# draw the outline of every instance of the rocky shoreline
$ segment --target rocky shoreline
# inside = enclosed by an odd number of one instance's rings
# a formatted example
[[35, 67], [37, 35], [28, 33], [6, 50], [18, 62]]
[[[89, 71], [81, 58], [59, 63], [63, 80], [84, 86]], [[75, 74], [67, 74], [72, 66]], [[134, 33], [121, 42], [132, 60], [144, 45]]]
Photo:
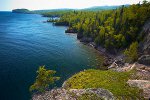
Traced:
[[[81, 43], [82, 42], [84, 44], [89, 46], [97, 50], [104, 58], [103, 66], [107, 66], [108, 71], [109, 70], [113, 70], [117, 72], [123, 72], [127, 71], [136, 70], [135, 76], [134, 74], [131, 79], [130, 79], [126, 82], [129, 86], [133, 87], [137, 87], [143, 91], [141, 95], [146, 99], [150, 99], [150, 61], [150, 56], [148, 53], [147, 55], [143, 53], [143, 55], [137, 60], [139, 61], [131, 64], [127, 63], [124, 62], [124, 58], [123, 54], [113, 55], [112, 55], [106, 51], [106, 49], [96, 45], [92, 40], [92, 39], [84, 37], [85, 38], [78, 38], [78, 34], [77, 37]], [[32, 96], [32, 100], [79, 100], [80, 97], [85, 94], [91, 94], [91, 93], [97, 96], [100, 100], [104, 99], [105, 100], [115, 100], [119, 98], [114, 97], [112, 93], [108, 90], [106, 90], [102, 88], [90, 89], [92, 88], [86, 89], [69, 89], [69, 90], [65, 88], [66, 86], [66, 82], [68, 81], [65, 81], [62, 86], [61, 88], [54, 89], [47, 91], [43, 94], [35, 94]], [[71, 33], [68, 34], [76, 34], [71, 32]]]
[[[113, 63], [116, 59], [119, 60], [121, 60], [121, 58], [118, 59], [117, 57], [118, 55], [117, 56], [109, 53], [106, 49], [101, 46], [97, 46], [93, 41], [93, 39], [89, 37], [85, 37], [81, 36], [77, 33], [76, 33], [72, 30], [66, 30], [65, 33], [72, 34], [77, 34], [77, 39], [82, 43], [85, 45], [86, 45], [93, 48], [99, 52], [99, 54], [103, 56], [104, 57], [104, 61], [102, 65], [103, 66], [107, 67]], [[101, 67], [100, 65], [99, 67]]]
[[[76, 32], [77, 36], [77, 39], [84, 44], [89, 46], [95, 49], [104, 57], [104, 61], [102, 65], [107, 67], [110, 66], [113, 62], [117, 62], [121, 64], [118, 65], [123, 66], [125, 62], [124, 59], [124, 55], [121, 53], [121, 49], [119, 54], [119, 52], [116, 52], [116, 50], [111, 50], [115, 52], [111, 53], [106, 50], [106, 49], [101, 46], [97, 45], [94, 43], [92, 38], [90, 37], [86, 37], [81, 34], [78, 33], [73, 30], [68, 28], [65, 32], [68, 33], [73, 34], [71, 33], [75, 34]], [[139, 57], [138, 61], [140, 64], [149, 65], [150, 65], [150, 20], [148, 20], [143, 27], [141, 31], [141, 33], [145, 33], [145, 37], [143, 41], [139, 43], [139, 50], [138, 54], [139, 52]]]
[[[107, 66], [108, 68], [108, 70], [113, 70], [117, 72], [124, 72], [134, 70], [136, 71], [132, 78], [130, 79], [126, 82], [129, 86], [134, 87], [138, 87], [138, 88], [143, 90], [142, 96], [146, 99], [150, 99], [150, 57], [149, 53], [150, 51], [149, 46], [150, 48], [150, 42], [148, 37], [150, 37], [150, 27], [147, 27], [147, 24], [144, 29], [147, 32], [148, 36], [144, 41], [146, 42], [140, 44], [146, 44], [146, 45], [148, 49], [143, 49], [146, 48], [142, 46], [140, 47], [142, 51], [142, 55], [140, 55], [141, 57], [137, 60], [139, 61], [131, 64], [127, 63], [124, 62], [124, 58], [123, 54], [111, 55], [108, 51], [107, 53], [106, 49], [100, 46], [95, 46], [97, 45], [93, 42], [92, 38], [87, 37], [83, 37], [81, 34], [77, 34], [77, 39], [84, 44], [89, 46], [95, 49], [104, 57], [104, 61], [103, 66]], [[94, 94], [101, 99], [108, 100], [114, 100], [118, 99], [114, 97], [112, 93], [107, 90], [101, 88], [93, 89], [65, 89], [67, 80], [65, 81], [62, 86], [61, 88], [54, 89], [47, 91], [43, 94], [35, 94], [32, 96], [32, 100], [78, 100], [78, 96], [79, 97], [85, 94]], [[76, 33], [72, 30], [67, 30], [64, 32], [68, 33], [73, 34], [71, 33], [75, 34]], [[149, 22], [148, 26], [150, 24], [150, 20]], [[131, 97], [130, 99], [132, 99]]]
[[[44, 92], [46, 93], [39, 94], [35, 94], [32, 96], [32, 100], [80, 100], [77, 98], [79, 98], [86, 94], [93, 95], [93, 94], [98, 98], [100, 98], [97, 100], [114, 100], [118, 99], [117, 97], [113, 96], [113, 94], [108, 90], [101, 88], [97, 88], [79, 89], [67, 89], [66, 82], [68, 81], [65, 81], [62, 86], [61, 88], [55, 88], [51, 90]], [[141, 64], [137, 63], [129, 64], [126, 63], [123, 67], [119, 67], [119, 65], [113, 63], [109, 69], [109, 70], [113, 70], [117, 72], [123, 72], [130, 71], [134, 69], [136, 72], [137, 73], [133, 74], [131, 78], [126, 82], [129, 86], [133, 87], [137, 87], [143, 91], [141, 95], [142, 98], [143, 96], [146, 100], [150, 99], [150, 66], [148, 66]], [[132, 100], [132, 97], [131, 98]]]

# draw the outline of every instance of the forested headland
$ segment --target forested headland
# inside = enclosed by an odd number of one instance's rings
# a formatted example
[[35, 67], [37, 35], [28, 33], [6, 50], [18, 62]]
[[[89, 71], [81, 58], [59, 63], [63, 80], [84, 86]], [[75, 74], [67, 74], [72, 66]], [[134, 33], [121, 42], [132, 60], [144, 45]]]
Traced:
[[[130, 5], [131, 6], [126, 6], [122, 5], [121, 7], [111, 10], [107, 10], [101, 11], [103, 10], [97, 11], [78, 11], [74, 10], [74, 11], [53, 12], [42, 14], [45, 15], [50, 15], [51, 19], [47, 21], [52, 22], [54, 22], [55, 25], [59, 25], [68, 26], [70, 27], [66, 30], [66, 32], [77, 33], [78, 40], [86, 37], [87, 38], [91, 38], [86, 41], [87, 42], [94, 42], [97, 46], [101, 46], [105, 48], [109, 51], [114, 53], [114, 51], [121, 50], [128, 47], [130, 44], [137, 41], [138, 43], [144, 39], [145, 34], [140, 32], [142, 31], [141, 30], [146, 21], [148, 21], [150, 17], [150, 2], [146, 1], [143, 1], [142, 3]], [[53, 19], [52, 15], [56, 15], [60, 17], [60, 19]]]

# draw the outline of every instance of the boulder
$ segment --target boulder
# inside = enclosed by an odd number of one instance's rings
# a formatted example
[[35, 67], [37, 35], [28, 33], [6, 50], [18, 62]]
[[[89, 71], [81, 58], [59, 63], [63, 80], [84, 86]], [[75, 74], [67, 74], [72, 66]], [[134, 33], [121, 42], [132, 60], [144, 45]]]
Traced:
[[105, 58], [105, 59], [102, 65], [104, 66], [108, 66], [112, 64], [113, 63], [113, 59], [109, 58]]
[[150, 65], [150, 55], [143, 55], [138, 59], [138, 63], [146, 65]]
[[108, 68], [108, 69], [115, 68], [122, 67], [126, 64], [121, 60], [115, 60]]
[[90, 45], [88, 46], [94, 47], [92, 48], [97, 48], [97, 46], [94, 42], [92, 42], [88, 44]]
[[118, 68], [118, 66], [116, 62], [113, 62], [108, 68], [108, 69], [117, 68]]

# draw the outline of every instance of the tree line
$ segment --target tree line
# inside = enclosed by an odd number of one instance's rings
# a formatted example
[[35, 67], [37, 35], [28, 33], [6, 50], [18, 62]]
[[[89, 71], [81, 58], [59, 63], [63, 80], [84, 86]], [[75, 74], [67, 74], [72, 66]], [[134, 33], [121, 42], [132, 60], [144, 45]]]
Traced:
[[[107, 49], [108, 50], [116, 49], [117, 50], [122, 49], [127, 47], [133, 42], [138, 41], [138, 42], [142, 41], [142, 40], [145, 35], [144, 33], [140, 33], [141, 29], [144, 24], [150, 17], [150, 2], [144, 0], [142, 4], [134, 4], [127, 7], [125, 6], [124, 5], [119, 8], [114, 10], [96, 11], [76, 11], [58, 12], [55, 14], [60, 15], [60, 18], [54, 20], [53, 18], [48, 21], [50, 21], [54, 22], [55, 25], [62, 25], [69, 26], [68, 30], [70, 30], [76, 33], [82, 37], [91, 37], [96, 44], [97, 45], [99, 45]], [[52, 14], [51, 12], [51, 14], [49, 13], [51, 16]]]

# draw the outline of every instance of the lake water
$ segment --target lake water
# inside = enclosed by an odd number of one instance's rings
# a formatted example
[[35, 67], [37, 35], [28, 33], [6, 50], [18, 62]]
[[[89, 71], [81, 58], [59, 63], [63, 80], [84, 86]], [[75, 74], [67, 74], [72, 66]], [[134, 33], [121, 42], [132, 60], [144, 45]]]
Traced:
[[39, 15], [31, 14], [17, 14], [9, 12], [0, 12], [0, 100], [29, 100], [31, 95], [29, 92], [29, 86], [33, 83], [36, 76], [36, 71], [40, 65], [45, 65], [47, 69], [52, 69], [58, 71], [56, 75], [62, 77], [56, 84], [57, 87], [60, 87], [65, 80], [74, 74], [85, 69], [91, 68], [101, 63], [102, 57], [93, 49], [81, 43], [76, 39], [76, 35], [70, 34], [65, 34], [66, 27], [53, 26], [52, 23], [42, 23], [48, 19]]

